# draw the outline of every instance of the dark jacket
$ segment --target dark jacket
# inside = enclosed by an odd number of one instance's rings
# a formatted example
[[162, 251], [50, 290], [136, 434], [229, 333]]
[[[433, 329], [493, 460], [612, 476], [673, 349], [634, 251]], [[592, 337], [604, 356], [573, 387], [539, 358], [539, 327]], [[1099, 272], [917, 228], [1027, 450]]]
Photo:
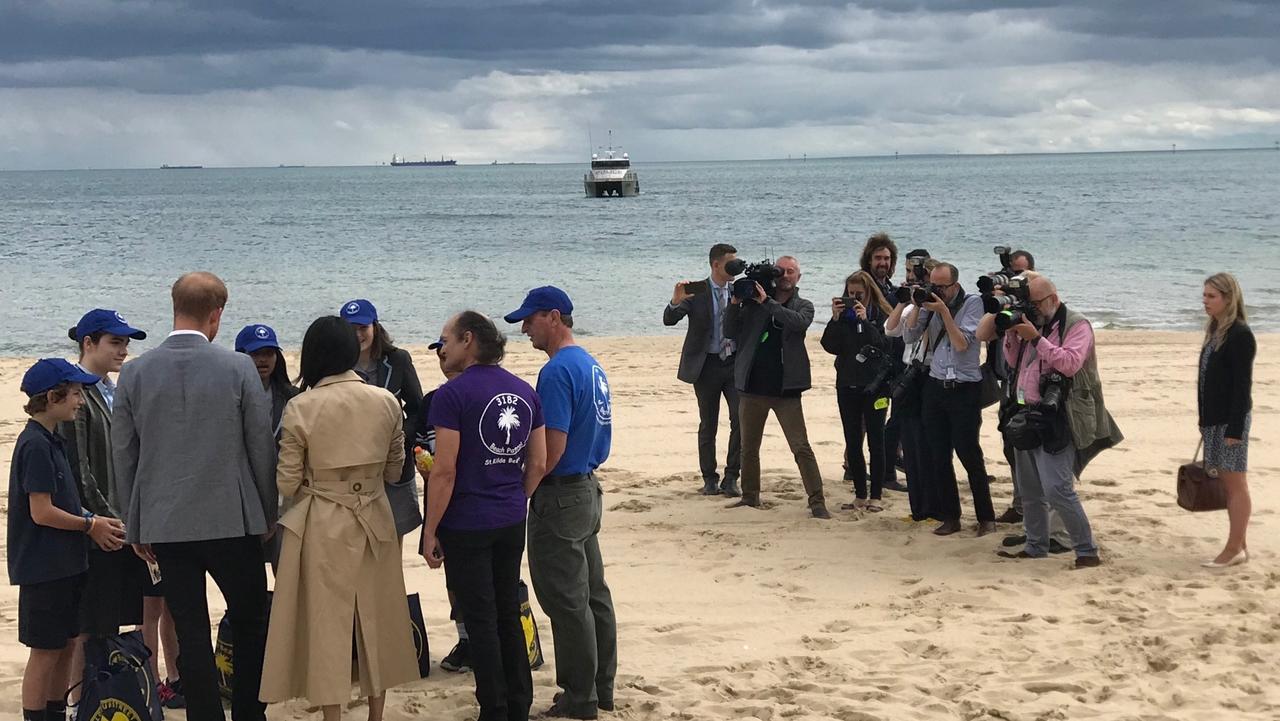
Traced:
[[423, 520], [417, 493], [416, 470], [412, 449], [421, 408], [422, 390], [410, 354], [405, 350], [397, 348], [384, 355], [376, 365], [373, 378], [368, 380], [369, 384], [384, 388], [392, 393], [400, 403], [404, 417], [405, 459], [399, 483], [387, 483], [386, 492], [393, 511], [397, 533], [403, 536], [421, 525]]
[[836, 380], [837, 387], [854, 387], [865, 388], [879, 373], [883, 366], [868, 358], [868, 362], [859, 362], [856, 357], [864, 347], [870, 345], [885, 353], [885, 360], [892, 364], [890, 339], [883, 334], [884, 317], [877, 307], [868, 310], [868, 320], [850, 319], [845, 316], [828, 322], [821, 339], [822, 348], [835, 356]]
[[104, 517], [119, 518], [119, 500], [112, 497], [114, 470], [111, 440], [111, 411], [96, 384], [83, 387], [84, 402], [74, 420], [60, 423], [57, 430], [64, 443], [68, 459], [84, 508]]
[[735, 354], [735, 388], [744, 392], [752, 368], [759, 339], [767, 324], [772, 321], [783, 330], [782, 362], [784, 366], [782, 391], [802, 391], [811, 388], [810, 364], [805, 343], [805, 335], [814, 318], [814, 305], [809, 301], [801, 298], [797, 289], [784, 305], [769, 297], [763, 305], [750, 302], [729, 305], [724, 312], [724, 336], [737, 342], [738, 350]]
[[1235, 323], [1227, 332], [1222, 345], [1211, 352], [1206, 370], [1199, 378], [1198, 422], [1201, 427], [1226, 424], [1225, 438], [1243, 439], [1245, 417], [1252, 409], [1251, 393], [1253, 365], [1256, 353], [1256, 340], [1250, 328], [1242, 323]]
[[[711, 340], [714, 308], [710, 289], [708, 292], [697, 294], [675, 306], [668, 303], [663, 312], [663, 325], [674, 326], [683, 318], [688, 317], [688, 323], [677, 374], [678, 379], [687, 383], [695, 383], [700, 375], [707, 356], [708, 345]], [[710, 286], [712, 281], [708, 277], [705, 282]]]
[[298, 388], [291, 385], [272, 383], [270, 389], [272, 400], [272, 413], [271, 426], [278, 445], [280, 438], [283, 413], [286, 404], [301, 392]]

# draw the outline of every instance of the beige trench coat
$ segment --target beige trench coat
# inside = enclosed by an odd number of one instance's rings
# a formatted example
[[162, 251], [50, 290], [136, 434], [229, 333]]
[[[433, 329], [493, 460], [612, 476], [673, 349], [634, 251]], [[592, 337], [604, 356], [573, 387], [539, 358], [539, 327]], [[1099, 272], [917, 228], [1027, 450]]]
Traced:
[[[317, 705], [344, 704], [351, 698], [351, 684], [358, 681], [362, 696], [379, 696], [387, 689], [419, 678], [396, 531], [383, 483], [399, 480], [404, 458], [402, 415], [396, 399], [386, 390], [367, 385], [353, 371], [323, 379], [314, 388], [289, 401], [283, 417], [277, 478], [280, 493], [295, 500], [279, 523], [283, 540], [270, 620], [260, 699], [268, 703], [302, 697]], [[354, 630], [358, 660], [353, 666], [351, 657]]]

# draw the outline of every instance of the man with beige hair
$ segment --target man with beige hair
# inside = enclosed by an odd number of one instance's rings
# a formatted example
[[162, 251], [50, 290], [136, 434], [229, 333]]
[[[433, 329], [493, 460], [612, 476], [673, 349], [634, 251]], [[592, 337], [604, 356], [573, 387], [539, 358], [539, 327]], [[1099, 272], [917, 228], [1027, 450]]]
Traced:
[[225, 597], [235, 642], [232, 716], [235, 721], [263, 721], [265, 705], [258, 701], [266, 634], [267, 600], [263, 542], [274, 529], [277, 518], [276, 453], [270, 422], [271, 400], [250, 357], [213, 345], [228, 296], [225, 284], [210, 272], [185, 273], [172, 286], [174, 329], [162, 344], [121, 368], [114, 407], [112, 439], [116, 489], [129, 542], [140, 556], [159, 565], [165, 599], [174, 619], [179, 645], [179, 664], [190, 721], [224, 721], [210, 634], [210, 621], [206, 593], [206, 574], [211, 575]]

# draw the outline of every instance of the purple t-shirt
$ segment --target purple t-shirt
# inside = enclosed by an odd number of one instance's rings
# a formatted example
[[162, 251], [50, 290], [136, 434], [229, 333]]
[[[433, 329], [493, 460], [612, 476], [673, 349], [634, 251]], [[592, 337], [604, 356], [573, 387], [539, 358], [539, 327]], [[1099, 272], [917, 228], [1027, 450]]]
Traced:
[[523, 480], [523, 467], [532, 430], [544, 426], [543, 410], [537, 394], [530, 385], [499, 366], [473, 365], [460, 375], [446, 383], [435, 392], [429, 411], [429, 423], [437, 429], [443, 428], [459, 431], [459, 446], [454, 491], [439, 526], [455, 530], [489, 530], [509, 527], [525, 520], [527, 509]]

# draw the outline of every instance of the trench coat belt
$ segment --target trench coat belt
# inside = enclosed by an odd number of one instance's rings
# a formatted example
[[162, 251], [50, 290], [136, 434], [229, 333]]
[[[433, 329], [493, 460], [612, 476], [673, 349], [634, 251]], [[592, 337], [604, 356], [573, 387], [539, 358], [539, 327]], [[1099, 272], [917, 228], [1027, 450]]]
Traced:
[[[281, 520], [281, 524], [301, 536], [311, 504], [318, 498], [350, 509], [369, 541], [372, 552], [377, 558], [381, 544], [396, 540], [394, 528], [378, 522], [374, 515], [374, 503], [383, 497], [379, 482], [355, 481], [348, 483], [321, 482], [319, 486], [313, 485], [302, 485], [298, 491], [299, 500]], [[377, 492], [359, 493], [352, 490], [359, 483]]]

